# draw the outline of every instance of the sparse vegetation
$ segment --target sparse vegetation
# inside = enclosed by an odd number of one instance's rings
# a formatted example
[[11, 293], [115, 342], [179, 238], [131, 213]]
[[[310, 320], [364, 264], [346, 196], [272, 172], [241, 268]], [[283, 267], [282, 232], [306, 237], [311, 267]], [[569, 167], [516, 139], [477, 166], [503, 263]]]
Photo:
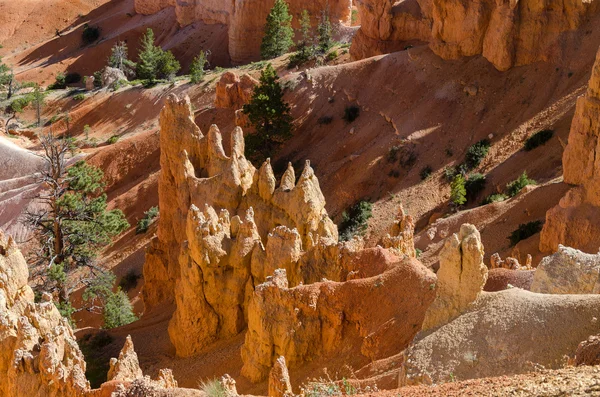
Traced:
[[119, 287], [124, 291], [127, 292], [131, 290], [136, 288], [138, 281], [141, 277], [141, 275], [133, 269], [130, 269], [121, 279], [119, 283]]
[[87, 45], [92, 43], [99, 39], [100, 35], [100, 28], [96, 26], [90, 26], [90, 25], [86, 23], [83, 27], [82, 38], [84, 45]]
[[453, 205], [457, 207], [463, 205], [466, 201], [466, 190], [465, 185], [466, 181], [462, 174], [457, 174], [454, 178], [451, 184], [451, 193], [450, 200]]
[[318, 124], [323, 125], [327, 125], [332, 123], [333, 121], [333, 117], [331, 116], [321, 116], [317, 121]]
[[490, 141], [488, 139], [484, 139], [469, 147], [465, 156], [465, 164], [468, 170], [473, 169], [477, 167], [486, 156], [488, 152], [491, 145]]
[[518, 228], [512, 232], [508, 238], [510, 241], [511, 246], [515, 246], [519, 242], [528, 238], [540, 232], [544, 223], [540, 219], [535, 221], [529, 222], [525, 224], [520, 224]]
[[213, 379], [211, 380], [202, 381], [200, 385], [200, 390], [205, 393], [207, 397], [227, 397], [228, 395], [226, 390], [222, 383], [217, 379]]
[[355, 236], [364, 236], [368, 226], [368, 221], [372, 216], [372, 204], [367, 201], [360, 201], [342, 214], [342, 220], [339, 226], [340, 241], [349, 241]]
[[48, 89], [52, 90], [59, 89], [65, 89], [67, 84], [66, 81], [66, 75], [61, 72], [57, 74], [55, 78], [55, 82], [48, 86]]
[[73, 100], [77, 101], [81, 101], [85, 100], [86, 97], [84, 93], [79, 93], [81, 94], [75, 94], [77, 95], [73, 96]]
[[290, 57], [290, 62], [288, 67], [294, 67], [303, 64], [314, 57], [316, 50], [314, 43], [314, 38], [311, 32], [311, 26], [310, 15], [307, 10], [303, 10], [299, 21], [300, 25], [299, 33], [300, 39], [296, 46], [297, 51]]
[[554, 134], [554, 130], [545, 129], [534, 134], [526, 140], [524, 147], [524, 151], [530, 151], [544, 144], [550, 140]]
[[111, 54], [108, 61], [108, 66], [121, 70], [126, 76], [131, 78], [135, 76], [135, 71], [137, 67], [137, 64], [128, 58], [128, 48], [126, 43], [122, 41], [118, 41], [111, 49]]
[[350, 105], [345, 108], [344, 113], [343, 119], [347, 122], [350, 123], [354, 121], [359, 117], [360, 113], [360, 109], [358, 106], [354, 105]]
[[377, 385], [362, 387], [354, 384], [344, 377], [342, 380], [334, 381], [328, 375], [327, 379], [321, 378], [317, 379], [313, 379], [304, 384], [300, 387], [302, 396], [309, 397], [336, 396], [349, 396], [369, 393], [378, 391]]
[[507, 184], [506, 188], [506, 192], [509, 197], [513, 197], [517, 195], [525, 186], [530, 185], [535, 185], [536, 181], [532, 179], [528, 178], [526, 171], [524, 171], [517, 179]]
[[474, 199], [485, 189], [486, 183], [486, 177], [480, 173], [474, 173], [469, 175], [465, 182], [466, 198], [470, 201]]
[[353, 9], [351, 13], [351, 23], [353, 24], [357, 23], [358, 19], [358, 11], [357, 9]]
[[106, 143], [109, 145], [111, 145], [117, 143], [120, 137], [116, 135], [114, 135], [107, 139]]
[[291, 24], [292, 17], [289, 13], [289, 9], [287, 3], [283, 0], [276, 0], [266, 20], [265, 28], [260, 50], [262, 59], [272, 59], [287, 53], [294, 43], [292, 39], [294, 34]]
[[483, 205], [490, 204], [496, 202], [500, 202], [505, 201], [509, 197], [502, 193], [496, 193], [490, 195], [486, 197], [482, 203]]
[[326, 52], [330, 50], [333, 45], [333, 38], [332, 40], [333, 30], [330, 20], [328, 5], [327, 8], [321, 12], [319, 23], [317, 28], [318, 38], [318, 47], [321, 53], [325, 54]]
[[159, 210], [157, 206], [149, 208], [149, 210], [145, 212], [145, 217], [139, 220], [136, 229], [136, 234], [145, 233], [149, 228], [159, 214]]
[[432, 167], [429, 165], [428, 165], [421, 169], [419, 176], [420, 175], [421, 180], [424, 180], [430, 177], [433, 171]]
[[395, 163], [398, 159], [398, 154], [400, 150], [400, 147], [395, 145], [388, 149], [387, 159], [388, 163]]
[[190, 81], [192, 84], [196, 84], [200, 83], [203, 79], [205, 74], [205, 68], [208, 64], [208, 57], [211, 53], [207, 51], [201, 50], [199, 54], [195, 57], [190, 67]]

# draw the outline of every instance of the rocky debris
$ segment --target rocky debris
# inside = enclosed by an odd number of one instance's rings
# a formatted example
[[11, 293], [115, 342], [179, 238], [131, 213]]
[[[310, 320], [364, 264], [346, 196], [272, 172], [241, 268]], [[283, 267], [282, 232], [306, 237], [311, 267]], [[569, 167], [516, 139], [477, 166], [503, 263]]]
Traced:
[[490, 258], [490, 265], [491, 263], [490, 269], [497, 269], [501, 268], [513, 270], [531, 270], [532, 257], [528, 253], [525, 265], [521, 265], [517, 259], [512, 257], [508, 257], [503, 261], [498, 253], [493, 253]]
[[269, 374], [268, 385], [268, 397], [292, 397], [294, 396], [284, 356], [280, 356], [275, 362]]
[[600, 254], [593, 255], [582, 252], [575, 249], [559, 245], [558, 251], [554, 254], [543, 258], [536, 270], [530, 291], [548, 294], [600, 294]]
[[206, 397], [205, 393], [197, 389], [177, 388], [164, 388], [160, 382], [151, 379], [147, 376], [139, 378], [127, 384], [121, 383], [115, 387], [115, 390], [110, 394], [106, 395], [106, 397], [185, 397]]
[[423, 325], [423, 331], [432, 328], [445, 324], [465, 311], [470, 304], [475, 301], [482, 291], [488, 277], [488, 269], [483, 262], [484, 252], [479, 231], [472, 224], [462, 224], [459, 234], [454, 234], [446, 240], [439, 256], [440, 267], [437, 273], [436, 298], [428, 310]]
[[115, 89], [121, 80], [127, 81], [125, 74], [119, 69], [110, 67], [106, 67], [103, 71], [102, 76], [102, 83], [104, 88]]
[[531, 285], [533, 281], [535, 270], [513, 270], [502, 268], [495, 269], [490, 269], [488, 273], [488, 277], [483, 291], [492, 292], [499, 291], [514, 287], [529, 290], [531, 289]]
[[600, 335], [593, 335], [588, 338], [580, 343], [577, 348], [573, 362], [575, 366], [587, 365], [588, 366], [596, 365], [600, 365]]
[[140, 367], [137, 355], [134, 350], [134, 346], [130, 336], [128, 335], [118, 358], [111, 358], [110, 363], [107, 380], [113, 380], [126, 381], [130, 382], [138, 378], [144, 377]]
[[259, 83], [257, 80], [245, 73], [240, 76], [232, 72], [228, 71], [228, 72], [223, 73], [216, 86], [215, 108], [227, 108], [235, 110], [241, 109], [243, 105], [249, 102], [253, 93], [254, 89]]
[[578, 28], [588, 17], [597, 13], [600, 9], [598, 1], [569, 0], [567, 5], [557, 0], [526, 0], [513, 3], [482, 0], [467, 2], [456, 0], [407, 0], [398, 4], [390, 0], [359, 0], [357, 5], [362, 23], [351, 46], [351, 54], [355, 60], [403, 49], [410, 42], [416, 40], [429, 43], [429, 47], [438, 55], [445, 59], [456, 59], [463, 56], [481, 55], [487, 59], [499, 70], [503, 71], [513, 67], [552, 59], [560, 56], [558, 47], [561, 34]]
[[494, 293], [483, 293], [465, 313], [430, 333], [420, 334], [406, 352], [399, 385], [422, 384], [437, 384], [453, 381], [531, 372], [537, 366], [547, 368], [563, 368], [565, 357], [573, 353], [581, 340], [599, 332], [600, 295], [545, 295], [514, 288]]
[[227, 397], [231, 397], [238, 396], [237, 388], [236, 386], [236, 382], [230, 375], [226, 374], [221, 378], [221, 382], [224, 388], [227, 395]]
[[[167, 7], [174, 6], [178, 23], [182, 27], [197, 22], [208, 24], [220, 24], [228, 26], [228, 41], [227, 45], [232, 62], [236, 64], [244, 64], [260, 59], [260, 46], [263, 34], [266, 18], [273, 4], [273, 0], [261, 0], [257, 2], [244, 2], [209, 0], [193, 0], [187, 1], [165, 0], [135, 0], [134, 3], [136, 12], [147, 15], [156, 13]], [[349, 24], [351, 16], [352, 0], [320, 0], [312, 2], [297, 0], [288, 1], [290, 15], [299, 16], [305, 9], [310, 13], [314, 28], [318, 22], [318, 17], [323, 10], [328, 9], [332, 23], [337, 24], [341, 22]], [[292, 21], [294, 28], [299, 28], [298, 18], [294, 17]]]
[[392, 249], [397, 255], [405, 255], [413, 257], [416, 257], [416, 251], [414, 245], [414, 227], [415, 227], [413, 219], [410, 215], [405, 214], [402, 204], [399, 209], [397, 217], [392, 225], [388, 234], [382, 238], [381, 245], [385, 248]]
[[95, 78], [94, 76], [86, 76], [85, 79], [85, 87], [86, 91], [91, 91], [95, 89], [95, 84], [94, 86]]
[[43, 295], [41, 303], [34, 303], [34, 293], [28, 285], [28, 267], [21, 253], [12, 239], [0, 232], [0, 375], [0, 396], [82, 396], [89, 386], [85, 376], [86, 365], [71, 328], [55, 307], [49, 294]]
[[575, 113], [572, 122], [567, 145], [563, 154], [563, 166], [564, 182], [576, 186], [572, 189], [560, 200], [559, 204], [546, 212], [546, 221], [541, 232], [539, 249], [543, 252], [555, 252], [561, 244], [588, 252], [597, 253], [600, 246], [600, 225], [597, 221], [600, 217], [600, 162], [595, 160], [598, 156], [600, 129], [600, 50], [594, 65], [586, 94], [578, 99]]
[[[339, 355], [344, 347], [357, 346], [352, 351], [353, 357], [363, 356], [370, 361], [397, 354], [405, 348], [419, 329], [428, 307], [434, 298], [435, 275], [415, 259], [406, 256], [402, 259], [389, 257], [390, 262], [387, 270], [371, 276], [340, 283], [328, 281], [288, 288], [285, 272], [280, 270], [269, 280], [256, 288], [248, 310], [248, 330], [242, 352], [243, 366], [242, 375], [253, 381], [265, 379], [274, 363], [274, 357], [284, 356], [290, 369], [314, 357]], [[365, 262], [363, 267], [368, 268], [370, 264]]]

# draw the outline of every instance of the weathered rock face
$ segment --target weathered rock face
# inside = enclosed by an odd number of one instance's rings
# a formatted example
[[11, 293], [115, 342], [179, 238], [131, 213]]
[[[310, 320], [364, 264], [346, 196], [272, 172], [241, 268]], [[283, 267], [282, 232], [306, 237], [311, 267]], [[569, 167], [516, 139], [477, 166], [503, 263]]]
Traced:
[[381, 245], [385, 248], [391, 249], [398, 254], [404, 254], [412, 257], [416, 257], [416, 251], [414, 247], [414, 229], [415, 227], [413, 219], [410, 215], [406, 215], [401, 204], [397, 217], [392, 225], [388, 234], [382, 238]]
[[224, 72], [216, 86], [216, 90], [215, 107], [220, 108], [227, 108], [235, 110], [241, 109], [243, 105], [249, 102], [253, 93], [254, 88], [259, 82], [247, 74], [242, 74], [241, 77], [232, 72]]
[[531, 289], [532, 292], [536, 292], [550, 294], [595, 294], [600, 293], [600, 254], [591, 255], [571, 248], [560, 245], [558, 251], [554, 254], [542, 259], [535, 272]]
[[50, 295], [44, 294], [42, 303], [35, 304], [33, 292], [27, 284], [28, 276], [28, 269], [24, 259], [13, 240], [0, 232], [0, 375], [0, 396], [81, 396], [90, 387], [85, 377], [85, 363], [69, 324], [60, 314], [52, 302]]
[[437, 273], [438, 281], [436, 288], [437, 295], [435, 300], [427, 312], [423, 325], [423, 330], [433, 328], [448, 322], [462, 313], [478, 298], [487, 280], [488, 270], [483, 261], [484, 252], [480, 234], [474, 225], [462, 224], [459, 234], [454, 234], [447, 239], [440, 253], [440, 267]]
[[546, 215], [546, 221], [541, 232], [539, 249], [543, 252], [555, 252], [560, 244], [592, 253], [597, 253], [600, 246], [600, 223], [596, 221], [600, 218], [600, 162], [598, 154], [600, 147], [600, 51], [594, 65], [586, 94], [578, 99], [575, 114], [572, 122], [567, 145], [563, 154], [563, 170], [565, 182], [577, 186], [572, 189], [562, 198], [557, 206], [549, 210]]
[[[189, 100], [170, 96], [161, 114], [161, 175], [159, 181], [159, 205], [161, 212], [157, 235], [147, 253], [144, 294], [148, 308], [174, 296], [177, 307], [169, 325], [169, 335], [178, 355], [191, 356], [216, 340], [233, 336], [248, 327], [247, 339], [242, 354], [244, 362], [243, 374], [253, 381], [265, 380], [276, 356], [282, 355], [291, 366], [335, 351], [342, 343], [357, 347], [355, 353], [368, 358], [380, 357], [391, 351], [398, 353], [418, 331], [426, 310], [434, 296], [435, 275], [416, 261], [412, 237], [412, 220], [402, 213], [388, 238], [391, 248], [364, 249], [361, 239], [339, 244], [337, 228], [328, 216], [318, 181], [308, 161], [298, 179], [290, 163], [278, 185], [268, 159], [257, 171], [244, 157], [244, 142], [241, 127], [233, 130], [229, 154], [223, 149], [219, 129], [213, 125], [205, 137], [193, 122]], [[373, 314], [373, 304], [386, 307]], [[294, 329], [294, 336], [290, 336], [289, 329]]]
[[124, 346], [121, 351], [118, 358], [112, 358], [110, 361], [110, 366], [108, 374], [108, 381], [115, 380], [131, 382], [138, 378], [144, 377], [140, 367], [137, 355], [134, 349], [133, 343], [130, 336], [127, 336]]
[[400, 379], [400, 385], [424, 383], [428, 384], [495, 376], [507, 375], [531, 372], [536, 364], [549, 369], [564, 367], [564, 357], [572, 355], [581, 341], [598, 332], [600, 324], [597, 320], [600, 313], [600, 295], [545, 295], [514, 288], [496, 293], [483, 293], [469, 310], [449, 323], [419, 338], [407, 349]]
[[291, 397], [294, 395], [290, 381], [289, 375], [285, 360], [285, 357], [281, 356], [275, 361], [275, 363], [269, 374], [268, 389], [268, 397]]
[[[209, 24], [220, 24], [228, 26], [228, 48], [231, 59], [234, 64], [243, 64], [258, 60], [260, 56], [260, 45], [263, 35], [266, 18], [275, 1], [273, 0], [248, 1], [235, 0], [134, 0], [136, 12], [147, 15], [156, 13], [169, 6], [174, 6], [178, 22], [183, 27], [197, 21]], [[317, 25], [318, 17], [323, 10], [329, 8], [330, 18], [333, 23], [341, 22], [350, 24], [352, 0], [320, 0], [309, 2], [298, 0], [292, 0], [288, 2], [290, 13], [294, 18], [292, 22], [297, 29], [300, 15], [305, 8], [310, 14], [313, 26]]]
[[580, 343], [577, 348], [573, 362], [574, 366], [587, 365], [600, 365], [600, 335], [593, 335], [588, 338]]
[[146, 279], [145, 302], [149, 308], [173, 295], [178, 306], [168, 330], [179, 355], [191, 355], [215, 339], [235, 335], [246, 326], [248, 301], [256, 284], [260, 284], [278, 266], [290, 270], [290, 281], [293, 285], [301, 280], [302, 265], [299, 261], [300, 246], [307, 250], [325, 240], [337, 241], [337, 229], [325, 212], [325, 201], [313, 171], [308, 162], [297, 182], [292, 168], [287, 170], [278, 188], [268, 160], [258, 171], [245, 158], [243, 132], [239, 127], [233, 131], [229, 156], [225, 154], [221, 141], [221, 132], [213, 125], [205, 137], [193, 122], [189, 99], [180, 100], [171, 95], [161, 115], [161, 175], [159, 183], [159, 206], [162, 210], [157, 236], [148, 252], [144, 271]]
[[409, 0], [396, 4], [388, 0], [364, 0], [357, 3], [361, 17], [362, 25], [351, 48], [351, 54], [358, 59], [400, 49], [407, 41], [416, 39], [428, 42], [432, 50], [444, 59], [455, 59], [462, 56], [482, 55], [501, 71], [512, 67], [549, 59], [560, 55], [559, 35], [564, 32], [576, 29], [589, 16], [598, 12], [600, 8], [597, 1], [566, 0], [527, 0], [515, 2], [486, 0], [469, 1], [455, 0]]
[[[284, 270], [279, 270], [265, 283], [257, 287], [250, 304], [248, 330], [242, 352], [243, 365], [242, 374], [253, 381], [260, 381], [267, 376], [276, 356], [283, 355], [290, 368], [319, 356], [326, 356], [341, 351], [343, 346], [355, 346], [360, 349], [359, 354], [373, 360], [396, 354], [403, 350], [418, 331], [428, 307], [434, 299], [435, 276], [415, 259], [407, 257], [402, 259], [390, 257], [386, 264], [389, 268], [381, 273], [365, 274], [366, 278], [356, 279], [345, 282], [323, 282], [289, 288]], [[370, 263], [378, 263], [364, 259], [363, 268], [368, 269]], [[380, 249], [373, 249], [370, 254], [375, 254]]]

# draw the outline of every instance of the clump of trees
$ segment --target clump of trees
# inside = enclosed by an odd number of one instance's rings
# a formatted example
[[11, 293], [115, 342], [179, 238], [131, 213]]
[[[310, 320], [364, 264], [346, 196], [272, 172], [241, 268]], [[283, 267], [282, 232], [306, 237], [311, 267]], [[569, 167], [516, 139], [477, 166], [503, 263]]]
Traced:
[[[41, 137], [42, 158], [45, 164], [39, 173], [41, 192], [35, 197], [36, 205], [25, 213], [25, 222], [33, 229], [38, 248], [32, 251], [30, 261], [32, 278], [36, 293], [48, 292], [53, 295], [56, 305], [64, 316], [70, 319], [76, 311], [85, 309], [94, 312], [104, 313], [106, 326], [115, 326], [115, 318], [124, 321], [117, 325], [122, 325], [135, 318], [130, 304], [126, 305], [118, 295], [120, 290], [113, 292], [115, 278], [113, 274], [96, 263], [95, 258], [100, 250], [110, 244], [115, 237], [127, 229], [129, 225], [120, 209], [107, 210], [107, 197], [104, 191], [103, 172], [99, 169], [80, 160], [71, 166], [67, 166], [68, 156], [73, 148], [71, 139], [57, 137], [50, 133]], [[85, 304], [82, 308], [76, 309], [71, 305], [70, 298], [72, 293], [79, 288], [85, 288], [84, 298]], [[116, 315], [114, 307], [106, 304], [123, 303]]]
[[[289, 67], [294, 67], [311, 60], [323, 61], [326, 54], [334, 45], [333, 34], [333, 27], [330, 20], [328, 8], [321, 12], [315, 34], [312, 30], [311, 17], [307, 10], [303, 10], [299, 22], [300, 28], [298, 32], [299, 40], [296, 44], [296, 52], [290, 58]], [[332, 57], [328, 55], [327, 60], [330, 60]], [[267, 31], [264, 36], [267, 37]], [[289, 50], [290, 46], [285, 51]]]
[[249, 103], [244, 105], [243, 112], [248, 118], [255, 130], [255, 134], [251, 134], [246, 137], [246, 153], [249, 158], [257, 162], [261, 162], [272, 154], [272, 153], [282, 143], [291, 136], [292, 124], [292, 118], [290, 114], [290, 106], [283, 100], [283, 90], [279, 82], [279, 78], [276, 72], [269, 63], [262, 71], [260, 78], [260, 83], [254, 90], [253, 94]]
[[177, 72], [180, 70], [180, 64], [175, 58], [171, 51], [165, 51], [159, 46], [155, 46], [155, 38], [153, 30], [148, 28], [142, 40], [141, 47], [139, 54], [139, 61], [136, 69], [137, 77], [141, 79], [153, 82], [157, 79], [167, 79], [172, 80]]

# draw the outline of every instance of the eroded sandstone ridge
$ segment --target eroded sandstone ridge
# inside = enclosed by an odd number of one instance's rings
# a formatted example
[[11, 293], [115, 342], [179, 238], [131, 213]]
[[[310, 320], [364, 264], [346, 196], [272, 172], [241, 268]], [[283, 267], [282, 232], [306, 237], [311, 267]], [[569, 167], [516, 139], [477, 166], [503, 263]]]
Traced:
[[572, 122], [567, 145], [563, 154], [563, 167], [564, 181], [569, 184], [575, 185], [560, 201], [558, 205], [548, 211], [546, 215], [546, 221], [543, 227], [540, 238], [540, 252], [555, 252], [561, 244], [591, 253], [597, 253], [600, 246], [600, 183], [600, 67], [600, 50], [594, 65], [586, 94], [578, 99], [575, 114]]
[[28, 285], [28, 267], [15, 242], [0, 231], [0, 396], [82, 396], [89, 386], [85, 376], [85, 363], [70, 326], [55, 307], [49, 294], [44, 294], [41, 303], [34, 303], [34, 293]]
[[390, 0], [358, 0], [357, 4], [362, 25], [353, 42], [351, 53], [355, 60], [402, 49], [413, 40], [428, 42], [431, 49], [444, 59], [455, 59], [462, 56], [481, 55], [487, 59], [499, 70], [506, 70], [512, 67], [549, 59], [560, 56], [560, 34], [577, 29], [587, 18], [600, 10], [599, 0], [532, 0], [510, 1], [479, 0], [475, 1], [451, 0], [408, 0], [397, 2]]
[[[267, 377], [276, 357], [283, 356], [290, 367], [309, 360], [335, 352], [343, 344], [357, 347], [354, 353], [372, 359], [401, 351], [418, 331], [426, 310], [434, 297], [435, 275], [416, 260], [412, 234], [413, 220], [402, 213], [387, 239], [389, 248], [364, 249], [361, 240], [339, 243], [337, 228], [328, 216], [319, 183], [308, 160], [298, 178], [291, 163], [277, 184], [269, 159], [257, 170], [244, 156], [243, 132], [238, 126], [232, 131], [229, 151], [223, 149], [221, 132], [214, 124], [205, 136], [194, 123], [189, 100], [170, 95], [161, 114], [161, 175], [159, 181], [159, 207], [161, 211], [157, 235], [148, 251], [144, 270], [145, 280], [144, 295], [148, 308], [175, 298], [176, 309], [169, 325], [169, 334], [179, 356], [194, 355], [216, 340], [233, 336], [248, 327], [245, 345], [242, 350], [243, 374], [252, 381], [260, 381]], [[386, 308], [374, 312], [373, 305]]]
[[[246, 1], [230, 0], [134, 0], [136, 12], [147, 15], [156, 13], [167, 7], [175, 7], [175, 11], [179, 25], [183, 27], [195, 22], [202, 22], [206, 24], [219, 24], [228, 26], [228, 46], [229, 54], [233, 63], [240, 64], [258, 60], [260, 56], [260, 47], [267, 15], [274, 4], [274, 0]], [[287, 2], [290, 8], [290, 13], [294, 18], [293, 23], [297, 29], [300, 15], [305, 8], [310, 13], [313, 26], [317, 26], [317, 19], [322, 10], [329, 9], [332, 22], [350, 23], [352, 0], [320, 0], [309, 2], [297, 0], [292, 0]]]
[[467, 309], [469, 305], [478, 298], [486, 282], [488, 274], [488, 267], [483, 263], [484, 252], [479, 231], [472, 225], [463, 223], [458, 234], [454, 234], [445, 241], [444, 246], [440, 253], [440, 267], [437, 274], [438, 279], [436, 299], [427, 311], [423, 327], [424, 331], [446, 323], [459, 315]]

